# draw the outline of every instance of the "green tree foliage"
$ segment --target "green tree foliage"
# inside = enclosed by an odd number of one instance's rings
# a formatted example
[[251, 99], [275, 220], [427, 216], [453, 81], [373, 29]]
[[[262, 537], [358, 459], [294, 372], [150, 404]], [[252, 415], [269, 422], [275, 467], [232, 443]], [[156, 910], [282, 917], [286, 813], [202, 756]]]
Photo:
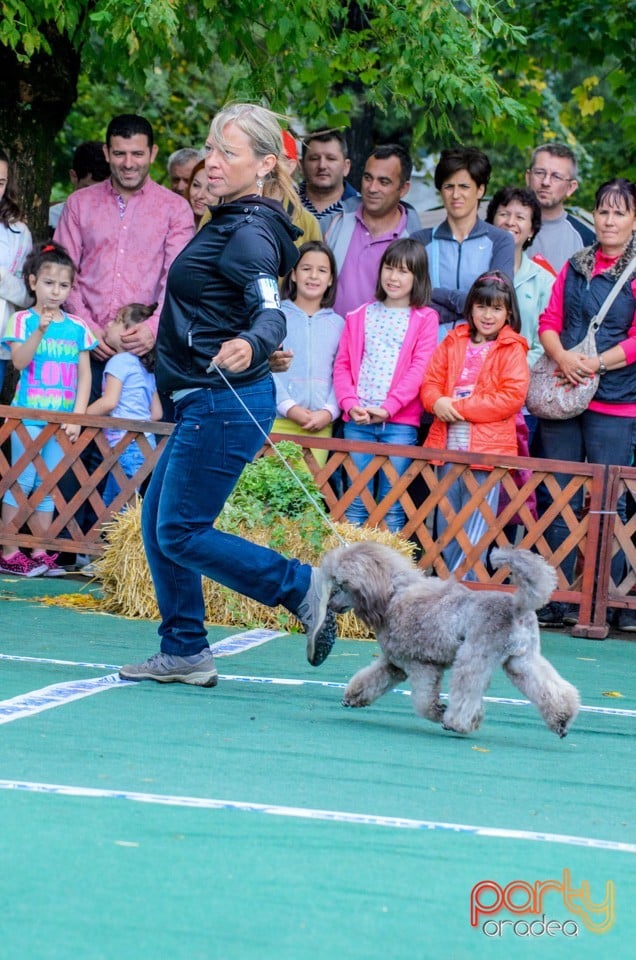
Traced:
[[590, 207], [596, 185], [617, 174], [636, 180], [636, 111], [633, 106], [636, 85], [636, 0], [609, 0], [602, 4], [585, 0], [575, 4], [561, 0], [518, 0], [514, 20], [527, 30], [527, 43], [522, 47], [509, 46], [484, 52], [491, 61], [500, 83], [535, 116], [533, 128], [509, 125], [496, 120], [490, 135], [506, 147], [506, 160], [500, 168], [522, 172], [532, 147], [547, 140], [559, 139], [569, 144], [578, 156], [581, 185], [574, 198], [579, 203]]
[[469, 3], [434, 0], [348, 0], [191, 0], [38, 0], [4, 0], [0, 25], [0, 139], [16, 159], [27, 206], [37, 233], [43, 232], [51, 183], [51, 145], [75, 101], [79, 72], [91, 73], [96, 64], [125, 79], [125, 91], [144, 91], [149, 67], [186, 60], [211, 74], [222, 65], [239, 65], [227, 92], [230, 97], [262, 100], [283, 111], [291, 110], [311, 124], [347, 125], [351, 116], [366, 106], [414, 121], [414, 142], [421, 142], [427, 133], [452, 135], [450, 113], [458, 103], [471, 112], [476, 130], [485, 130], [496, 118], [505, 118], [516, 124], [524, 123], [524, 109], [499, 86], [481, 55], [483, 43], [520, 44], [523, 32], [503, 19], [510, 1], [473, 0]]

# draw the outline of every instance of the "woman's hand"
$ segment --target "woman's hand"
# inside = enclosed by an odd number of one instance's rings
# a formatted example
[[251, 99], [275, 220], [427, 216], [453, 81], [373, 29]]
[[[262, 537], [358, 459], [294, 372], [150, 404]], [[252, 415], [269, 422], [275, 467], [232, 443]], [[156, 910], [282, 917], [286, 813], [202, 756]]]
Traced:
[[232, 373], [237, 373], [242, 372], [248, 369], [252, 362], [253, 356], [253, 351], [251, 345], [245, 340], [241, 338], [237, 338], [223, 342], [218, 353], [211, 359], [211, 364]]
[[562, 353], [555, 359], [558, 365], [555, 375], [560, 385], [564, 386], [569, 383], [573, 387], [586, 382], [590, 378], [594, 376], [598, 367], [598, 363], [594, 358], [590, 358], [575, 350], [569, 350]]
[[463, 421], [466, 419], [453, 407], [453, 398], [444, 396], [436, 401], [433, 407], [433, 412], [441, 421], [449, 423]]
[[293, 351], [280, 348], [272, 353], [269, 358], [269, 362], [270, 372], [275, 373], [284, 373], [290, 368], [293, 357]]

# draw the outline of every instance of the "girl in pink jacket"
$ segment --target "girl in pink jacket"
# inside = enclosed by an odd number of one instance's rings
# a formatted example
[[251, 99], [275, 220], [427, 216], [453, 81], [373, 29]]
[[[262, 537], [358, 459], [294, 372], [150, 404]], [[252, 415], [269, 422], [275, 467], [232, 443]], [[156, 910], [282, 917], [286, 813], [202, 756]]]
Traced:
[[[389, 244], [381, 260], [375, 299], [346, 315], [344, 328], [334, 366], [334, 385], [337, 399], [343, 414], [345, 439], [391, 444], [415, 445], [422, 411], [419, 395], [421, 382], [437, 342], [439, 319], [437, 313], [429, 307], [431, 293], [426, 252], [422, 244], [410, 239], [401, 239]], [[382, 470], [367, 487], [371, 498], [379, 503], [390, 491], [391, 481]], [[346, 510], [347, 521], [362, 526], [369, 516], [369, 510], [359, 495]], [[405, 512], [397, 501], [386, 513], [384, 519], [392, 533], [401, 530], [405, 522]], [[411, 461], [408, 457], [390, 457], [390, 463], [398, 477], [404, 473]], [[369, 453], [353, 453], [352, 458], [360, 472], [374, 457]]]
[[[519, 332], [521, 323], [516, 295], [511, 280], [501, 271], [492, 271], [477, 278], [469, 292], [465, 306], [466, 323], [452, 330], [435, 351], [419, 394], [424, 408], [435, 416], [425, 445], [432, 448], [517, 456], [516, 416], [525, 402], [529, 382], [528, 343]], [[464, 535], [473, 546], [479, 541], [488, 528], [488, 521], [478, 509], [469, 518], [464, 527]], [[447, 499], [456, 515], [472, 497], [461, 476], [449, 488]], [[443, 558], [452, 573], [464, 560], [464, 553], [455, 539], [443, 548]], [[485, 499], [496, 516], [499, 496], [499, 484], [495, 484]], [[437, 515], [437, 535], [440, 540], [449, 523], [440, 509]], [[477, 483], [484, 483], [491, 470], [473, 468], [472, 474]], [[447, 463], [439, 469], [440, 480], [453, 468], [452, 463]], [[469, 570], [464, 579], [476, 579], [474, 572]]]

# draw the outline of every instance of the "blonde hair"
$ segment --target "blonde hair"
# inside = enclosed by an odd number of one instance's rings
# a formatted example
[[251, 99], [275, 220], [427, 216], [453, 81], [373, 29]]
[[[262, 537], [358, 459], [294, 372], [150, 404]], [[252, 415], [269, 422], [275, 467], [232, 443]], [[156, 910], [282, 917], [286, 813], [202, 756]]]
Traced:
[[225, 106], [213, 119], [211, 125], [211, 133], [215, 142], [222, 150], [226, 142], [222, 132], [230, 122], [240, 129], [249, 139], [254, 153], [258, 158], [273, 154], [276, 158], [275, 166], [265, 179], [263, 194], [289, 203], [297, 210], [300, 206], [300, 201], [292, 179], [284, 163], [285, 159], [281, 128], [278, 121], [286, 118], [256, 104], [246, 103], [234, 103]]

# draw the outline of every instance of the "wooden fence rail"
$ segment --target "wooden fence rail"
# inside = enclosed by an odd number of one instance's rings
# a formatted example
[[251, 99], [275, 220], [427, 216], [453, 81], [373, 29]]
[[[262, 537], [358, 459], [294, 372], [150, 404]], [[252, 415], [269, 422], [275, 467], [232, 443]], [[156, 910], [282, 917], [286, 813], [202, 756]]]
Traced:
[[[388, 508], [399, 500], [407, 516], [403, 534], [420, 546], [420, 565], [432, 568], [441, 578], [450, 575], [443, 558], [444, 546], [455, 537], [466, 556], [457, 576], [472, 570], [477, 579], [473, 587], [505, 589], [505, 570], [493, 571], [483, 559], [490, 547], [509, 545], [512, 531], [515, 545], [536, 550], [555, 567], [559, 581], [553, 598], [579, 605], [579, 622], [573, 632], [581, 636], [605, 638], [608, 608], [636, 608], [636, 515], [623, 524], [616, 511], [620, 496], [636, 499], [636, 469], [562, 461], [507, 457], [504, 464], [498, 456], [442, 452], [427, 448], [356, 443], [330, 438], [294, 437], [322, 494], [326, 510], [333, 520], [344, 520], [347, 507], [359, 494], [369, 513], [369, 525], [381, 525]], [[154, 467], [174, 426], [168, 424], [38, 412], [0, 405], [0, 499], [10, 488], [19, 508], [13, 523], [0, 526], [0, 543], [99, 556], [105, 548], [100, 536], [103, 524], [133, 498]], [[46, 537], [37, 537], [28, 528], [29, 518], [49, 492], [55, 504], [54, 520]], [[136, 440], [144, 456], [143, 465], [133, 478], [125, 477], [117, 461], [123, 450]], [[450, 485], [461, 476], [471, 495], [469, 504], [456, 515], [447, 497]], [[470, 544], [463, 529], [467, 517], [477, 509], [486, 519], [486, 532], [477, 544]], [[42, 485], [26, 498], [16, 481], [28, 462], [34, 462]], [[55, 435], [64, 457], [53, 471], [48, 471], [40, 455], [44, 442]], [[557, 550], [551, 551], [545, 536], [549, 524], [560, 515], [567, 526], [567, 537]], [[378, 503], [368, 487], [383, 470], [391, 482], [390, 492]], [[111, 505], [106, 507], [100, 492], [110, 471], [122, 489]], [[611, 579], [611, 558], [619, 550], [626, 558], [626, 575], [617, 584]], [[71, 443], [61, 428], [63, 422], [79, 422], [83, 428], [77, 443]], [[412, 464], [400, 478], [396, 475], [389, 456], [408, 456]], [[103, 433], [105, 426], [127, 431], [115, 448], [110, 448]], [[501, 483], [500, 511], [492, 511], [485, 497], [496, 483]], [[15, 464], [9, 456], [10, 438], [15, 431], [25, 451]], [[43, 421], [44, 429], [32, 440], [24, 427], [22, 417]], [[350, 455], [353, 450], [370, 454], [370, 463], [360, 473]], [[577, 558], [573, 580], [567, 579], [561, 566], [573, 550]], [[542, 486], [542, 515], [535, 520], [531, 506]], [[331, 452], [325, 466], [319, 466], [312, 453], [317, 448]], [[471, 468], [491, 468], [486, 482], [479, 485]], [[446, 531], [437, 537], [435, 519], [439, 511], [447, 521]], [[585, 507], [577, 516], [571, 502], [582, 496]], [[449, 462], [453, 466], [442, 479], [438, 474], [438, 467]], [[147, 432], [157, 436], [156, 448], [148, 442]], [[272, 433], [273, 441], [291, 438]]]

